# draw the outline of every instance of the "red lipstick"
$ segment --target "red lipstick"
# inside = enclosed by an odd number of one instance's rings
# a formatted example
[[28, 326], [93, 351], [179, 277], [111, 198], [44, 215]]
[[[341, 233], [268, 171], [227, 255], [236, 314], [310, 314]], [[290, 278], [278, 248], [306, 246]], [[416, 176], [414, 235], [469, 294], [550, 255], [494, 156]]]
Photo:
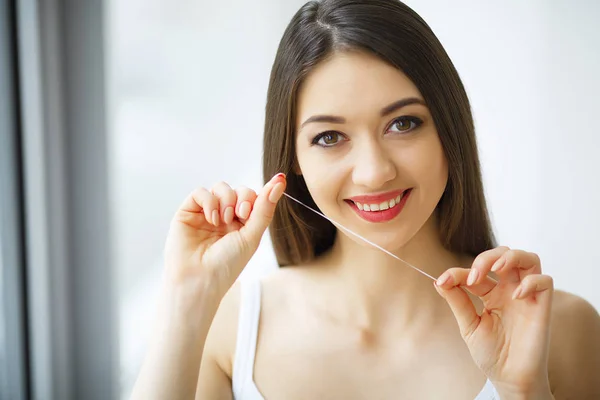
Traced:
[[[411, 193], [412, 189], [403, 189], [375, 195], [366, 195], [354, 196], [345, 201], [350, 205], [350, 206], [360, 217], [369, 222], [386, 222], [392, 220], [401, 212]], [[394, 205], [391, 208], [389, 203], [392, 199], [396, 199], [399, 195], [401, 201], [390, 203]], [[379, 210], [380, 204], [386, 202], [387, 209]], [[377, 205], [378, 209], [377, 211], [370, 211], [370, 205]], [[357, 206], [356, 202], [360, 203], [362, 210]]]

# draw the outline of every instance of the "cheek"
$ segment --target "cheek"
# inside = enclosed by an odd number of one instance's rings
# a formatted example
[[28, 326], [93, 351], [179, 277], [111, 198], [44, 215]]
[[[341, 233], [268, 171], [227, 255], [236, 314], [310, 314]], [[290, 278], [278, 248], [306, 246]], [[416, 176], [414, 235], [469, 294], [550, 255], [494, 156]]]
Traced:
[[316, 203], [320, 206], [323, 199], [329, 198], [335, 191], [335, 174], [333, 174], [331, 169], [316, 163], [309, 163], [305, 165], [301, 164], [302, 174], [308, 189]]
[[[422, 181], [428, 193], [429, 194], [437, 198], [441, 196], [446, 186], [448, 178], [448, 164], [440, 141], [436, 134], [435, 140], [434, 140], [429, 144], [419, 165]], [[438, 199], [433, 199], [437, 202]]]
[[448, 170], [447, 161], [440, 141], [436, 134], [428, 135], [427, 139], [412, 148], [407, 152], [403, 152], [397, 164], [401, 166], [400, 170], [405, 172], [419, 187], [424, 192], [429, 193], [443, 191], [445, 187], [448, 177]]
[[298, 164], [307, 187], [313, 199], [319, 208], [325, 212], [328, 208], [328, 204], [339, 195], [339, 191], [343, 180], [342, 176], [344, 175], [335, 162], [328, 161], [318, 155], [318, 151], [310, 151], [298, 155]]

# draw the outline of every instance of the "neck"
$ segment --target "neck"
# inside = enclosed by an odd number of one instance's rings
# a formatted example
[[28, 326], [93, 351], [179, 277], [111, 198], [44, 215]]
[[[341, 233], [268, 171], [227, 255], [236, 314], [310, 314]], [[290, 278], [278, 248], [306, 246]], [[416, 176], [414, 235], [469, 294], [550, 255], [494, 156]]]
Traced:
[[[378, 330], [382, 324], [387, 324], [385, 330], [389, 330], [389, 321], [394, 320], [404, 328], [408, 326], [417, 327], [419, 323], [430, 324], [443, 312], [447, 314], [447, 307], [435, 290], [431, 279], [402, 262], [358, 239], [352, 239], [339, 231], [335, 242], [330, 252], [324, 258], [335, 278], [335, 286], [340, 289], [340, 307], [352, 311], [347, 314], [352, 323], [370, 330]], [[410, 241], [400, 248], [387, 250], [435, 278], [450, 267], [468, 265], [468, 259], [447, 250], [440, 241], [435, 219], [432, 217]]]

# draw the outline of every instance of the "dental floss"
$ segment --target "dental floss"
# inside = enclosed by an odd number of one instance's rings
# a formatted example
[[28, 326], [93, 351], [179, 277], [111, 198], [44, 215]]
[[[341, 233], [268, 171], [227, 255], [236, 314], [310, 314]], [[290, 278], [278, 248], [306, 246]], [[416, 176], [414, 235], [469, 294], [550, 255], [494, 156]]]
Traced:
[[303, 206], [317, 214], [326, 219], [338, 227], [351, 234], [357, 237], [365, 242], [389, 255], [398, 260], [429, 278], [434, 281], [438, 280], [437, 279], [418, 268], [402, 259], [380, 246], [372, 242], [335, 221], [293, 197], [285, 192], [282, 193], [287, 197]]

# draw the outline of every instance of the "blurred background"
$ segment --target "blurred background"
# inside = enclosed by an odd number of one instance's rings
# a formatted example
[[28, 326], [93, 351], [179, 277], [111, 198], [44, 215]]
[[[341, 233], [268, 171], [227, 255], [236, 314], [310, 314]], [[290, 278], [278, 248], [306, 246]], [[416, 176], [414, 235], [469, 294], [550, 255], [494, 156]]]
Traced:
[[[162, 252], [170, 218], [184, 197], [194, 188], [224, 182], [261, 188], [261, 150], [267, 83], [278, 42], [293, 13], [306, 1], [263, 0], [219, 2], [199, 0], [107, 0], [103, 2], [0, 0], [0, 87], [4, 96], [0, 101], [0, 211], [0, 386], [0, 399], [128, 398], [147, 346], [162, 267]], [[600, 3], [593, 1], [542, 0], [491, 2], [472, 0], [406, 0], [433, 28], [456, 66], [469, 94], [475, 119], [487, 197], [499, 243], [538, 252], [556, 287], [582, 296], [600, 310], [600, 293], [593, 285], [600, 280], [600, 266], [595, 253], [598, 240], [600, 189], [600, 137], [595, 118], [600, 105], [600, 28]], [[277, 268], [267, 235], [241, 279], [253, 279]]]

